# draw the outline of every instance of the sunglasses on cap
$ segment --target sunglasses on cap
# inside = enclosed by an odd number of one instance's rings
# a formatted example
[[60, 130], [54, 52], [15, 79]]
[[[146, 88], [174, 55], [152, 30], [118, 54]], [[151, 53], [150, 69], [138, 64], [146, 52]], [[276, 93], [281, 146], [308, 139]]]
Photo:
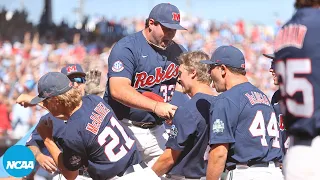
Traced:
[[78, 77], [70, 79], [71, 82], [81, 83], [85, 83], [86, 81], [87, 80], [83, 77]]

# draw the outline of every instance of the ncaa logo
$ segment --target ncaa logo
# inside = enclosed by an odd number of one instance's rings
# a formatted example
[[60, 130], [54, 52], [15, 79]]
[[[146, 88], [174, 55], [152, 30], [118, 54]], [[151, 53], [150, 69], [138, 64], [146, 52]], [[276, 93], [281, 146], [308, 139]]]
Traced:
[[33, 171], [35, 164], [35, 158], [31, 150], [28, 148], [22, 145], [15, 145], [11, 147], [5, 152], [5, 153], [3, 157], [3, 166], [6, 172], [10, 175], [14, 177], [23, 177], [28, 175]]

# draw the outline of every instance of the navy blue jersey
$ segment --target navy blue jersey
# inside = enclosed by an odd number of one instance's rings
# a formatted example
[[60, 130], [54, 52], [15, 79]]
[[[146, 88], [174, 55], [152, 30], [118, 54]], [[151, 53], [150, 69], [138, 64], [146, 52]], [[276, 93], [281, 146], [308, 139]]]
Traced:
[[173, 168], [168, 172], [168, 174], [184, 176], [190, 178], [198, 178], [206, 176], [207, 160], [204, 156], [208, 146], [209, 134], [209, 127], [210, 101], [212, 96], [206, 94], [198, 93], [183, 105], [179, 107], [175, 113], [173, 120], [173, 124], [170, 131], [169, 136], [168, 143], [167, 141], [166, 146], [174, 150], [181, 151], [178, 161], [174, 164]]
[[274, 111], [275, 111], [279, 126], [280, 134], [282, 138], [282, 142], [281, 147], [283, 149], [284, 155], [289, 147], [289, 145], [290, 139], [286, 130], [284, 126], [283, 120], [283, 116], [281, 111], [279, 102], [281, 97], [280, 95], [280, 91], [278, 90], [277, 90], [272, 97], [271, 104], [273, 105]]
[[[108, 61], [109, 70], [108, 71], [108, 77], [124, 77], [131, 80], [131, 84], [138, 92], [150, 91], [162, 96], [165, 102], [169, 102], [172, 96], [175, 86], [178, 73], [177, 57], [184, 51], [183, 47], [175, 43], [171, 45], [165, 50], [161, 50], [158, 48], [150, 46], [141, 31], [125, 37], [115, 44], [110, 54]], [[151, 113], [133, 108], [130, 108], [112, 99], [109, 87], [109, 80], [106, 86], [106, 91], [103, 99], [113, 108], [115, 113], [120, 120], [126, 118], [135, 121], [154, 122], [158, 120], [156, 116]]]
[[92, 95], [82, 97], [83, 103], [80, 109], [78, 110], [69, 118], [64, 136], [63, 153], [64, 164], [68, 170], [75, 170], [82, 166], [87, 166], [89, 175], [93, 179], [106, 179], [111, 178], [117, 175], [121, 175], [129, 166], [140, 162], [140, 158], [137, 150], [135, 141], [131, 134], [129, 134], [125, 128], [121, 126], [110, 106], [105, 103], [104, 100], [97, 96]]
[[320, 70], [319, 72], [320, 66], [320, 38], [319, 34], [320, 30], [320, 8], [301, 8], [296, 11], [291, 20], [286, 23], [279, 32], [275, 40], [276, 71], [279, 77], [279, 81], [282, 100], [281, 103], [285, 118], [284, 123], [287, 130], [290, 134], [298, 136], [302, 138], [312, 138], [319, 135], [320, 129]]
[[[39, 122], [45, 120], [50, 119], [52, 120], [53, 128], [53, 134], [52, 134], [54, 142], [57, 144], [60, 149], [62, 149], [61, 146], [62, 141], [63, 143], [62, 137], [66, 127], [66, 123], [62, 120], [55, 117], [50, 113], [47, 113], [47, 114], [41, 117]], [[43, 140], [39, 134], [38, 135], [37, 129], [34, 129], [31, 135], [26, 144], [26, 146], [35, 146], [39, 147], [40, 151], [44, 154], [46, 155], [50, 155], [50, 154], [44, 144]]]
[[178, 107], [184, 105], [189, 99], [190, 101], [190, 97], [186, 94], [183, 93], [179, 91], [174, 91], [172, 98], [170, 102], [170, 104], [174, 105]]
[[210, 131], [210, 145], [215, 144], [229, 144], [229, 148], [226, 166], [228, 169], [232, 169], [238, 163], [250, 165], [260, 163], [272, 161], [280, 161], [282, 158], [282, 151], [279, 145], [282, 143], [279, 128], [274, 110], [267, 97], [264, 93], [250, 83], [246, 82], [235, 86], [221, 94], [213, 101], [211, 106]]

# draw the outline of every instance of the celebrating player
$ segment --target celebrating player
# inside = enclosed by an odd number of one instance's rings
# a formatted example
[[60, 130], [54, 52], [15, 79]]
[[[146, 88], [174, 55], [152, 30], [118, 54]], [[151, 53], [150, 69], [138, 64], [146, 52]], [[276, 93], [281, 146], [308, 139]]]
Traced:
[[[72, 82], [64, 74], [56, 72], [49, 72], [40, 78], [38, 85], [38, 89], [39, 95], [29, 103], [36, 104], [43, 102], [43, 106], [49, 110], [52, 115], [59, 118], [67, 121], [64, 133], [62, 137], [63, 141], [62, 145], [63, 151], [62, 153], [55, 143], [52, 135], [53, 129], [53, 124], [51, 119], [43, 120], [38, 124], [37, 130], [42, 138], [44, 143], [62, 174], [68, 179], [74, 179], [78, 174], [78, 169], [83, 166], [86, 166], [89, 174], [92, 179], [107, 179], [112, 178], [133, 172], [133, 165], [140, 163], [139, 155], [136, 148], [136, 144], [134, 139], [120, 124], [112, 110], [100, 97], [92, 95], [85, 96], [82, 98], [80, 90], [72, 87]], [[155, 175], [150, 168], [150, 175]]]
[[[114, 109], [115, 113], [122, 123], [130, 128], [137, 140], [138, 148], [142, 156], [144, 162], [146, 162], [150, 167], [163, 152], [167, 138], [163, 136], [165, 131], [163, 124], [163, 120], [172, 118], [177, 107], [168, 103], [171, 99], [175, 86], [178, 73], [177, 57], [185, 50], [172, 40], [176, 34], [176, 30], [185, 30], [180, 24], [180, 13], [177, 7], [168, 3], [161, 3], [154, 7], [146, 20], [145, 29], [141, 31], [125, 37], [115, 44], [110, 54], [108, 62], [109, 66], [108, 77], [109, 77], [104, 98], [107, 103]], [[163, 102], [158, 102], [141, 94], [146, 91], [152, 92], [163, 97]]]
[[320, 0], [296, 0], [295, 4], [296, 12], [291, 19], [279, 31], [275, 39], [274, 50], [275, 48], [276, 70], [279, 80], [281, 96], [281, 104], [284, 116], [284, 123], [287, 131], [292, 137], [290, 147], [287, 152], [284, 162], [284, 175], [287, 180], [300, 179], [319, 179], [320, 173], [318, 166], [320, 159], [319, 153], [320, 149], [320, 117], [319, 113], [320, 109], [320, 73], [319, 69], [320, 65], [319, 60], [320, 39], [319, 35], [320, 29]]
[[167, 177], [175, 179], [176, 178], [198, 178], [205, 177], [206, 173], [207, 163], [204, 158], [206, 150], [208, 146], [207, 144], [209, 135], [209, 116], [210, 102], [213, 94], [213, 90], [210, 86], [211, 80], [209, 73], [208, 75], [209, 66], [198, 62], [201, 60], [208, 59], [208, 55], [202, 52], [196, 51], [181, 55], [179, 58], [179, 74], [178, 81], [182, 86], [182, 91], [192, 97], [184, 105], [178, 108], [174, 116], [172, 125], [168, 141], [166, 144], [166, 149], [153, 166], [152, 168], [159, 177], [167, 173]]
[[[100, 80], [101, 76], [101, 72], [94, 70], [90, 70], [87, 74], [83, 71], [82, 67], [78, 64], [69, 64], [60, 70], [63, 74], [67, 75], [71, 82], [73, 82], [73, 86], [77, 88], [81, 91], [83, 95], [88, 94], [100, 93], [101, 92], [96, 90], [99, 89]], [[26, 144], [32, 151], [37, 161], [42, 168], [51, 173], [57, 173], [53, 178], [53, 180], [64, 179], [58, 171], [53, 159], [47, 154], [47, 150], [42, 139], [38, 133], [36, 128], [32, 133]], [[53, 125], [53, 138], [55, 142], [62, 150], [61, 145], [58, 144], [62, 142], [62, 135], [65, 130], [66, 125], [65, 122], [55, 117], [50, 113], [48, 113], [40, 118], [40, 121], [47, 120], [49, 117], [52, 121]], [[24, 94], [17, 99], [17, 103], [23, 104], [30, 103], [30, 96]], [[75, 179], [89, 179], [88, 174], [82, 168], [79, 172], [79, 176]], [[88, 82], [90, 83], [90, 87], [86, 87]]]
[[283, 179], [281, 170], [278, 162], [282, 157], [282, 151], [280, 147], [281, 139], [279, 132], [279, 128], [274, 110], [266, 95], [256, 87], [249, 83], [246, 76], [244, 56], [240, 50], [232, 46], [221, 46], [215, 50], [210, 60], [200, 61], [211, 66], [210, 71], [214, 86], [218, 92], [224, 92], [215, 98], [211, 105], [210, 132], [209, 143], [211, 147], [208, 163], [207, 174], [207, 180], [218, 180], [225, 168], [229, 170], [227, 179], [253, 179], [258, 176], [267, 179]]

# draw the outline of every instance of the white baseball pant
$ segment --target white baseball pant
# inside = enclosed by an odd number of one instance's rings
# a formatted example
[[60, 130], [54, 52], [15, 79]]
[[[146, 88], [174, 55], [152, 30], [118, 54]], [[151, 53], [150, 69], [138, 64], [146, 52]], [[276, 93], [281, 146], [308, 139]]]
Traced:
[[268, 167], [255, 167], [251, 166], [251, 167], [244, 165], [238, 165], [237, 164], [236, 169], [229, 171], [227, 176], [226, 180], [270, 180], [283, 180], [284, 178], [281, 170], [280, 167], [276, 167], [274, 162], [270, 162]]
[[286, 154], [283, 166], [284, 170], [285, 179], [288, 180], [295, 180], [302, 179], [315, 180], [319, 180], [320, 178], [319, 161], [320, 163], [320, 136], [318, 136], [308, 142], [303, 140], [303, 141], [298, 140], [298, 138], [292, 137], [291, 138], [290, 136], [292, 145], [288, 150]]
[[164, 151], [166, 142], [167, 142], [168, 136], [164, 127], [164, 125], [159, 125], [153, 128], [149, 129], [145, 129], [132, 125], [131, 121], [126, 119], [119, 121], [123, 124], [121, 125], [128, 127], [131, 131], [136, 140], [137, 144], [138, 151], [139, 151], [143, 161], [147, 164], [148, 167], [152, 167], [160, 155], [162, 155], [163, 151]]

